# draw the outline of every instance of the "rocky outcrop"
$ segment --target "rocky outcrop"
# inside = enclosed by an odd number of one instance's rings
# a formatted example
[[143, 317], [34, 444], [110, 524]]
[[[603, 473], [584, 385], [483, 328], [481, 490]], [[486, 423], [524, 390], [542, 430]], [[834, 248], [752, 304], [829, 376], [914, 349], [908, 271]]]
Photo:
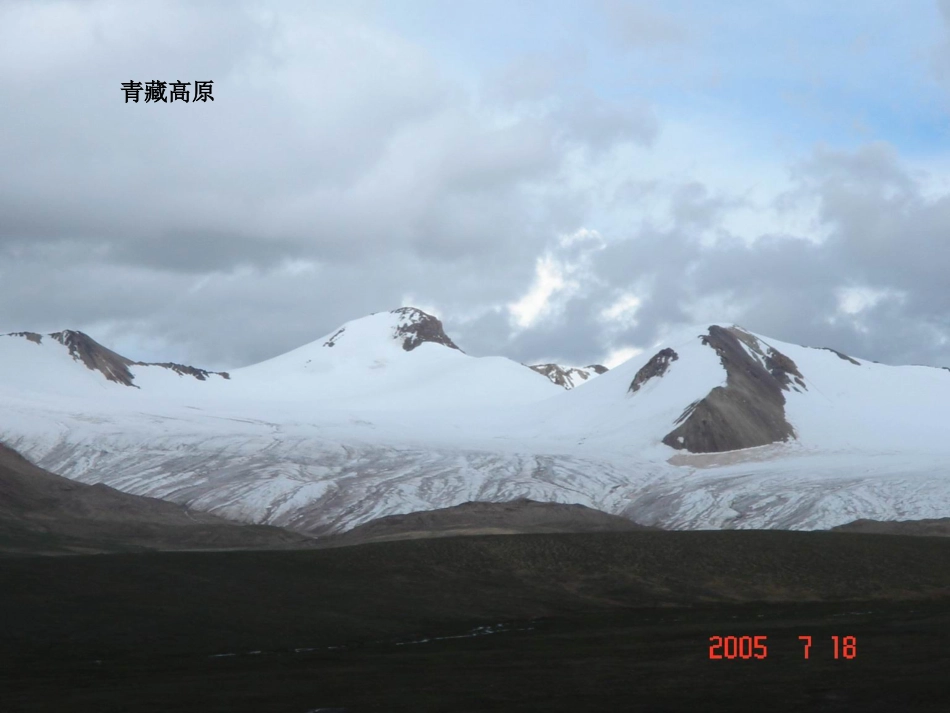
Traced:
[[737, 327], [722, 328], [717, 326], [716, 329], [723, 329], [740, 341], [751, 351], [753, 356], [760, 360], [768, 371], [781, 385], [783, 390], [788, 390], [789, 385], [798, 392], [806, 388], [801, 374], [797, 366], [790, 358], [771, 347], [763, 344], [753, 335]]
[[31, 332], [13, 332], [7, 336], [16, 336], [25, 338], [30, 341], [36, 344], [42, 344], [42, 335], [37, 333]]
[[820, 348], [831, 352], [836, 355], [841, 359], [849, 362], [855, 365], [860, 366], [860, 362], [845, 354], [841, 352], [831, 348], [825, 347]]
[[345, 327], [341, 327], [332, 335], [331, 335], [327, 341], [323, 343], [323, 347], [334, 347], [337, 341], [345, 332]]
[[182, 376], [191, 376], [200, 381], [204, 381], [213, 375], [218, 375], [225, 379], [230, 379], [229, 372], [217, 372], [209, 371], [195, 367], [170, 362], [160, 363], [155, 363], [133, 362], [137, 365], [152, 366], [157, 366], [168, 369]]
[[590, 379], [607, 371], [607, 367], [597, 364], [580, 367], [567, 367], [552, 363], [545, 364], [529, 365], [531, 369], [545, 376], [555, 384], [569, 390]]
[[128, 386], [134, 386], [134, 376], [128, 369], [134, 362], [104, 347], [82, 332], [66, 330], [48, 335], [68, 348], [70, 356], [81, 362], [89, 369], [98, 371], [104, 375], [106, 379]]
[[[401, 340], [403, 349], [410, 352], [426, 342], [438, 344], [457, 350], [462, 351], [445, 332], [441, 320], [419, 309], [411, 307], [401, 307], [389, 313], [398, 316], [397, 323], [393, 328], [391, 337], [395, 340]], [[323, 343], [323, 347], [335, 347], [346, 333], [346, 326], [340, 328], [335, 332]]]
[[676, 421], [677, 427], [662, 439], [670, 447], [695, 453], [721, 452], [759, 446], [795, 438], [794, 429], [785, 417], [785, 391], [807, 389], [803, 377], [794, 361], [777, 350], [760, 342], [756, 337], [740, 329], [711, 326], [707, 334], [701, 337], [703, 343], [716, 351], [727, 374], [726, 385], [714, 388], [706, 397], [691, 404]]
[[394, 338], [403, 340], [402, 345], [405, 351], [411, 351], [426, 342], [438, 344], [461, 351], [457, 345], [445, 334], [441, 321], [435, 317], [413, 307], [403, 307], [394, 310], [390, 313], [401, 316], [399, 322], [395, 328], [393, 334]]
[[660, 378], [666, 373], [671, 363], [679, 358], [676, 352], [670, 348], [664, 348], [656, 354], [638, 371], [630, 385], [628, 392], [635, 393], [648, 381], [653, 378]]

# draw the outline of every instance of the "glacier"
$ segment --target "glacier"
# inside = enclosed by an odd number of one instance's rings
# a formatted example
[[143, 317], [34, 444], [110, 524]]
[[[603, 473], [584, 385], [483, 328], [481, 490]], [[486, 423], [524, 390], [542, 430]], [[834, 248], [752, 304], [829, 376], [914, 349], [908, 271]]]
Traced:
[[[857, 519], [918, 519], [950, 516], [950, 371], [929, 367], [884, 365], [741, 332], [795, 361], [805, 386], [785, 392], [785, 415], [795, 432], [794, 439], [728, 452], [688, 453], [661, 442], [686, 410], [729, 379], [719, 355], [702, 340], [709, 324], [684, 329], [618, 367], [568, 391], [522, 364], [500, 357], [473, 357], [439, 340], [409, 338], [442, 330], [422, 312], [383, 312], [350, 322], [327, 336], [268, 361], [201, 379], [157, 365], [129, 363], [135, 387], [112, 381], [71, 354], [66, 345], [43, 336], [39, 341], [15, 334], [0, 337], [0, 439], [45, 469], [87, 483], [101, 482], [130, 493], [157, 497], [240, 521], [278, 525], [313, 534], [340, 532], [380, 516], [452, 506], [471, 500], [501, 501], [519, 498], [581, 504], [652, 525], [674, 528], [827, 528]], [[678, 358], [634, 393], [628, 390], [635, 375], [661, 347], [674, 350]]]

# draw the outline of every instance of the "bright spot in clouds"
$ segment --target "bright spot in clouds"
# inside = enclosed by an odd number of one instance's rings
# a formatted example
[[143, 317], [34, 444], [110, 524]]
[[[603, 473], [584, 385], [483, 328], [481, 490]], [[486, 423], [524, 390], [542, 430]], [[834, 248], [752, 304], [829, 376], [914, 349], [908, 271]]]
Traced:
[[845, 314], [853, 316], [872, 308], [886, 298], [900, 298], [900, 296], [892, 291], [876, 289], [865, 287], [851, 287], [838, 290], [838, 310]]
[[601, 320], [606, 321], [621, 321], [631, 324], [636, 324], [635, 316], [638, 309], [642, 302], [640, 298], [630, 293], [626, 293], [617, 300], [606, 308], [601, 311], [600, 316]]
[[626, 346], [612, 350], [605, 359], [603, 363], [608, 369], [612, 369], [634, 357], [642, 353], [643, 349], [635, 347]]
[[[950, 90], [950, 5], [944, 0], [914, 3], [714, 2], [620, 0], [538, 3], [264, 3], [86, 0], [0, 2], [0, 306], [0, 331], [81, 329], [132, 358], [228, 370], [286, 352], [368, 313], [411, 304], [438, 315], [474, 356], [503, 355], [521, 362], [613, 363], [685, 326], [734, 323], [782, 341], [822, 345], [889, 363], [950, 364], [950, 241], [950, 152], [946, 138], [946, 108]], [[190, 109], [123, 102], [118, 81], [211, 78], [218, 101]]]
[[558, 293], [574, 288], [577, 284], [565, 279], [562, 266], [550, 255], [545, 255], [537, 260], [535, 271], [535, 280], [528, 292], [518, 301], [508, 305], [509, 311], [516, 325], [523, 329], [531, 327], [537, 320], [550, 310], [552, 298]]

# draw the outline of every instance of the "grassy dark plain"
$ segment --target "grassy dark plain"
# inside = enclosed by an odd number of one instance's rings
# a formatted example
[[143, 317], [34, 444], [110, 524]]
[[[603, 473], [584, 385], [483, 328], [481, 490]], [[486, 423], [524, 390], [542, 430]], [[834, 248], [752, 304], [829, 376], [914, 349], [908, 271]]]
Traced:
[[[0, 558], [0, 711], [283, 711], [303, 713], [324, 707], [371, 711], [946, 711], [950, 702], [950, 540], [839, 533], [744, 532], [631, 532], [450, 538], [372, 544], [326, 550], [158, 553]], [[767, 636], [769, 651], [765, 659], [709, 661], [709, 636]], [[832, 635], [857, 637], [856, 659], [833, 658]], [[504, 624], [502, 632], [466, 637], [475, 627]], [[809, 661], [797, 636], [813, 636]]]

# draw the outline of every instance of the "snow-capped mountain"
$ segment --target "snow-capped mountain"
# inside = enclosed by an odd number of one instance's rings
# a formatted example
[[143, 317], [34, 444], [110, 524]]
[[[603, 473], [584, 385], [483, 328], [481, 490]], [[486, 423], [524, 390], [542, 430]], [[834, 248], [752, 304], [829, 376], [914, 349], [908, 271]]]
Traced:
[[580, 367], [563, 366], [553, 363], [530, 365], [531, 369], [549, 378], [553, 383], [566, 389], [571, 389], [595, 377], [608, 371], [607, 367], [597, 364]]
[[442, 407], [504, 406], [540, 400], [559, 393], [547, 381], [517, 362], [501, 357], [474, 358], [461, 351], [445, 333], [440, 320], [415, 308], [400, 308], [349, 322], [325, 337], [264, 362], [231, 372], [232, 382], [244, 388], [242, 393], [253, 393], [263, 397], [274, 393], [292, 401], [302, 397], [330, 408], [404, 411]]
[[218, 374], [172, 364], [141, 364], [121, 357], [77, 332], [46, 336], [22, 333], [0, 337], [0, 439], [49, 470], [87, 483], [102, 482], [129, 492], [160, 497], [239, 520], [289, 526], [316, 533], [342, 530], [379, 516], [451, 506], [472, 500], [530, 499], [588, 505], [650, 525], [677, 527], [829, 527], [860, 518], [884, 520], [950, 516], [950, 371], [927, 367], [893, 367], [769, 339], [733, 326], [706, 325], [677, 332], [652, 349], [570, 391], [519, 363], [498, 357], [476, 358], [461, 352], [435, 318], [411, 307], [355, 320], [310, 344], [259, 364]]

